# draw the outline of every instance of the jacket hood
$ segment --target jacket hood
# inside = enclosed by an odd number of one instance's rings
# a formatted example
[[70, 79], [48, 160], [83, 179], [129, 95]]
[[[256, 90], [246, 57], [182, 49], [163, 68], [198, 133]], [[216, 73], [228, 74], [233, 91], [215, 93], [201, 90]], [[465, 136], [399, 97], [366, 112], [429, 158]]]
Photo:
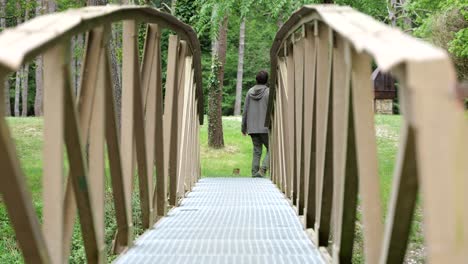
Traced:
[[255, 100], [260, 100], [265, 94], [265, 92], [268, 87], [265, 85], [256, 85], [251, 89], [249, 90], [249, 94], [250, 98], [254, 99]]

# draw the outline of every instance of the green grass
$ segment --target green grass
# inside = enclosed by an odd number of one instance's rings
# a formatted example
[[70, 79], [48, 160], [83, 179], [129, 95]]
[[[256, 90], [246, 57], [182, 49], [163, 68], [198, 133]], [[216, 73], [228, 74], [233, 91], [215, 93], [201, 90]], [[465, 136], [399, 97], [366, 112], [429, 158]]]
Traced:
[[[202, 126], [200, 133], [201, 154], [202, 160], [201, 159], [202, 175], [205, 177], [222, 177], [231, 176], [236, 168], [240, 169], [240, 176], [245, 177], [251, 177], [252, 143], [250, 136], [242, 136], [241, 131], [241, 117], [223, 117], [223, 128], [225, 148], [221, 149], [213, 149], [208, 147], [207, 138], [207, 126]], [[262, 154], [262, 160], [266, 152], [265, 147]]]
[[[223, 117], [225, 148], [217, 150], [210, 149], [207, 145], [207, 126], [203, 126], [200, 135], [202, 162], [202, 173], [204, 177], [221, 177], [232, 176], [234, 168], [240, 169], [240, 176], [249, 177], [251, 168], [252, 146], [250, 137], [243, 137], [240, 131], [241, 121], [239, 117]], [[39, 218], [42, 210], [41, 193], [42, 185], [41, 181], [42, 167], [42, 135], [43, 123], [41, 118], [7, 118], [8, 122], [15, 141], [17, 152], [21, 162], [33, 200], [33, 204], [38, 212]], [[384, 210], [387, 210], [387, 204], [391, 193], [392, 177], [396, 154], [398, 149], [398, 140], [401, 120], [401, 116], [375, 116], [379, 167], [379, 173]], [[2, 236], [0, 243], [0, 263], [22, 263], [22, 257], [16, 243], [14, 233], [10, 224], [5, 207], [0, 204], [0, 232]], [[422, 219], [420, 206], [418, 205], [415, 215], [407, 258], [418, 263], [423, 262], [423, 241], [421, 223]], [[109, 249], [116, 227], [111, 191], [108, 181], [106, 195], [106, 241]], [[77, 224], [74, 233], [72, 247], [73, 254], [70, 259], [70, 263], [83, 263], [85, 260], [80, 231]], [[358, 224], [355, 248], [355, 263], [362, 263], [362, 231]], [[138, 218], [134, 216], [138, 235], [142, 232]], [[133, 200], [134, 208], [138, 207], [138, 200], [135, 196]], [[135, 209], [135, 215], [139, 215], [139, 209]], [[360, 214], [358, 209], [358, 219]]]

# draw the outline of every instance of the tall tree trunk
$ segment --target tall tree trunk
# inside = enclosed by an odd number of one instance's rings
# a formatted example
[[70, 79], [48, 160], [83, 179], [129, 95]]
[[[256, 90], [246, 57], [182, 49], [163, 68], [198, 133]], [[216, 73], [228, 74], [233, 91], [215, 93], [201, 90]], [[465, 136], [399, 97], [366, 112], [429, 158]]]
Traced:
[[42, 116], [43, 114], [43, 63], [42, 56], [38, 56], [36, 59], [35, 79], [36, 87], [36, 91], [34, 107], [34, 112], [35, 116]]
[[55, 0], [45, 0], [46, 2], [46, 7], [47, 13], [54, 13], [57, 9], [57, 5]]
[[77, 62], [76, 51], [75, 53], [76, 47], [76, 36], [72, 36], [74, 37], [71, 37], [70, 46], [70, 53], [71, 59], [70, 64], [71, 78], [71, 82], [73, 89], [72, 89], [75, 95], [75, 97], [78, 93], [78, 88], [76, 74], [77, 76], [77, 70], [78, 70], [76, 66]]
[[[11, 116], [10, 94], [10, 87], [9, 78], [10, 77], [6, 76], [4, 82], [4, 91], [0, 91], [0, 92], [4, 92], [5, 106], [5, 116]], [[6, 27], [6, 0], [0, 0], [0, 31], [3, 31]]]
[[121, 70], [121, 62], [118, 60], [116, 52], [119, 49], [121, 49], [122, 41], [121, 27], [113, 26], [112, 29], [112, 36], [110, 42], [110, 47], [111, 69], [111, 75], [113, 83], [114, 97], [114, 101], [116, 112], [117, 126], [120, 130], [121, 118], [121, 99], [122, 93]]
[[[29, 63], [26, 63], [23, 68], [22, 79], [21, 81], [22, 85], [22, 116], [26, 118], [28, 111], [28, 97], [29, 81], [28, 83], [29, 77]], [[29, 18], [29, 5], [28, 1], [26, 1], [25, 10], [24, 22], [26, 22]]]
[[209, 92], [208, 96], [209, 98], [208, 105], [209, 103], [208, 118], [208, 145], [213, 148], [223, 148], [224, 144], [222, 120], [222, 95], [224, 76], [224, 67], [226, 59], [227, 43], [228, 16], [226, 14], [219, 29], [218, 40], [214, 42], [213, 49], [214, 47], [212, 74], [212, 80], [216, 80], [214, 82], [210, 82]]
[[79, 92], [81, 81], [81, 72], [84, 50], [84, 38], [83, 34], [80, 34], [76, 36], [75, 44], [76, 46], [74, 47], [78, 47], [79, 51], [79, 56], [76, 57], [75, 65], [75, 69], [76, 73], [75, 76], [75, 80], [76, 94], [79, 94]]
[[237, 76], [236, 85], [236, 95], [235, 102], [234, 115], [237, 116], [241, 114], [241, 110], [242, 90], [243, 72], [244, 58], [245, 36], [245, 27], [246, 19], [247, 18], [243, 17], [240, 25], [239, 40], [238, 62]]
[[176, 8], [177, 0], [171, 0], [171, 14], [175, 16], [176, 14]]
[[[16, 73], [15, 92], [14, 112], [15, 116], [16, 117], [20, 116], [20, 97], [21, 83], [23, 70], [22, 66]], [[16, 7], [17, 25], [21, 25], [21, 16], [22, 18], [21, 6], [20, 1], [16, 2]]]
[[397, 0], [390, 0], [390, 6], [386, 9], [388, 9], [388, 16], [392, 26], [395, 27], [397, 26]]
[[29, 81], [28, 83], [29, 77], [28, 79], [29, 73], [29, 63], [26, 63], [23, 68], [22, 79], [21, 84], [22, 82], [22, 95], [21, 93], [22, 99], [22, 116], [25, 117], [27, 116], [28, 110], [28, 97]]
[[[42, 57], [41, 55], [37, 57], [35, 62], [36, 66], [35, 73], [35, 78], [36, 90], [34, 108], [34, 115], [37, 116], [42, 116], [43, 114], [42, 110], [43, 100], [42, 101], [43, 95], [43, 62]], [[36, 7], [35, 12], [37, 17], [43, 14], [43, 1], [41, 0], [36, 0]]]
[[19, 117], [20, 115], [20, 96], [21, 84], [23, 69], [23, 67], [21, 67], [16, 73], [15, 93], [14, 109], [14, 113], [15, 117]]

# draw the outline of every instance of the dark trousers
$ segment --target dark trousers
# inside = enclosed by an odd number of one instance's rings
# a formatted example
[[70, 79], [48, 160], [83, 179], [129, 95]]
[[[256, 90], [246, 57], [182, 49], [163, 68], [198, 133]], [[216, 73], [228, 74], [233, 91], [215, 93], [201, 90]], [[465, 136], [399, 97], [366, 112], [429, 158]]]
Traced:
[[253, 146], [252, 170], [252, 175], [254, 175], [259, 171], [262, 152], [262, 148], [263, 144], [266, 147], [267, 151], [262, 164], [262, 168], [266, 171], [269, 167], [269, 153], [268, 134], [266, 133], [263, 133], [259, 134], [250, 134], [252, 140]]

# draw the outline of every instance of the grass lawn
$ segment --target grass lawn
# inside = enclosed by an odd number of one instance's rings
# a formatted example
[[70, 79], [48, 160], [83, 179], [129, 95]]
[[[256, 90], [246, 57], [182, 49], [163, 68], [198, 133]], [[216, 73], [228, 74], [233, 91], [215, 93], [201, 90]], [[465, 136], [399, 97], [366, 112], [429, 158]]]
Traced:
[[[209, 149], [207, 145], [207, 126], [202, 126], [201, 135], [202, 174], [206, 177], [220, 177], [233, 176], [233, 169], [239, 169], [241, 177], [250, 177], [252, 150], [252, 145], [250, 137], [243, 137], [240, 131], [241, 121], [239, 117], [223, 117], [225, 148], [218, 150]], [[20, 158], [23, 170], [27, 176], [29, 186], [32, 196], [34, 205], [39, 215], [41, 214], [42, 205], [41, 201], [42, 147], [42, 119], [36, 118], [9, 118], [8, 122], [17, 147], [17, 153]], [[401, 116], [375, 116], [378, 150], [379, 172], [383, 200], [385, 207], [391, 193], [391, 182], [395, 158], [398, 147], [398, 138], [401, 120]], [[17, 247], [12, 229], [4, 206], [0, 204], [0, 232], [2, 236], [0, 243], [0, 263], [22, 263], [21, 253]], [[407, 258], [409, 263], [423, 263], [423, 241], [421, 229], [421, 212], [419, 205], [416, 211], [409, 250]], [[71, 263], [83, 263], [84, 254], [79, 232], [77, 227], [74, 235], [73, 248], [74, 254], [70, 260]], [[362, 240], [361, 231], [358, 224], [357, 237], [355, 245], [356, 254], [355, 262], [359, 264], [362, 260]], [[109, 246], [115, 228], [115, 222], [106, 222], [106, 240]], [[107, 198], [106, 213], [110, 219], [115, 219], [111, 215], [113, 211], [110, 194]]]

